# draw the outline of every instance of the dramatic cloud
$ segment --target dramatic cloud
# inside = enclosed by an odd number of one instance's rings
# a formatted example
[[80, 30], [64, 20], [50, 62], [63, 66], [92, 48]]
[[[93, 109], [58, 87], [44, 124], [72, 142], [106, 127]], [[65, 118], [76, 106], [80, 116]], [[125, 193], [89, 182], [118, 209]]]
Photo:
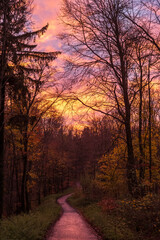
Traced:
[[60, 50], [60, 46], [59, 42], [56, 37], [59, 32], [62, 31], [62, 27], [59, 22], [58, 19], [59, 9], [60, 11], [61, 0], [44, 0], [34, 0], [33, 20], [35, 24], [36, 27], [39, 28], [49, 23], [49, 27], [47, 31], [38, 41], [38, 49], [41, 50], [51, 51], [56, 50]]

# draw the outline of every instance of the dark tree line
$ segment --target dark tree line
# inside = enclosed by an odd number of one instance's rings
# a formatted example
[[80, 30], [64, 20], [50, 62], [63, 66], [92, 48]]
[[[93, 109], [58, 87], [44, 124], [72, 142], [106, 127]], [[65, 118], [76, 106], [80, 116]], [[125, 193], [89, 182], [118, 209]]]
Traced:
[[[24, 199], [25, 211], [27, 211], [38, 205], [45, 196], [62, 191], [66, 188], [80, 181], [81, 178], [88, 175], [93, 179], [95, 179], [97, 172], [97, 166], [98, 160], [106, 151], [107, 148], [110, 152], [111, 147], [112, 137], [109, 124], [105, 119], [94, 120], [91, 124], [82, 131], [77, 131], [70, 129], [64, 125], [64, 120], [54, 109], [54, 113], [49, 117], [43, 117], [28, 140], [27, 163], [26, 175], [27, 177], [26, 182], [27, 198]], [[3, 211], [5, 215], [17, 214], [24, 210], [22, 208], [22, 200], [21, 196], [22, 192], [24, 165], [23, 167], [23, 152], [24, 148], [23, 141], [23, 135], [21, 135], [21, 125], [18, 126], [19, 121], [15, 126], [9, 124], [6, 128], [5, 133], [5, 153], [4, 170], [5, 174], [4, 179], [4, 207]]]

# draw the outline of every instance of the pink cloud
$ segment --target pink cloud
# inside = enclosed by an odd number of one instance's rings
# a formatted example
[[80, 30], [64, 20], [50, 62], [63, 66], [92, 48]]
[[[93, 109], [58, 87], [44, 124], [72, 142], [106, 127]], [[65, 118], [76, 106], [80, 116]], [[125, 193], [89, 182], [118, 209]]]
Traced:
[[46, 33], [39, 39], [38, 40], [38, 49], [41, 50], [45, 50], [47, 51], [49, 49], [54, 51], [56, 50], [60, 50], [60, 45], [56, 37], [59, 32], [62, 31], [62, 27], [59, 22], [58, 20], [58, 16], [61, 4], [61, 0], [38, 0], [34, 0], [33, 6], [34, 5], [33, 15], [33, 19], [36, 28], [40, 28], [49, 23], [49, 27]]

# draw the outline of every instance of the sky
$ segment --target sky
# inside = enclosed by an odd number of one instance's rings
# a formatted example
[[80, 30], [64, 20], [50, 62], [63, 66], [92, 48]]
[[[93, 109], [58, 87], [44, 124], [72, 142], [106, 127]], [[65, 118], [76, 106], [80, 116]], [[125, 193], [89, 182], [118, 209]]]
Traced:
[[[57, 39], [57, 34], [63, 31], [63, 27], [58, 18], [59, 13], [62, 1], [63, 0], [34, 0], [33, 5], [34, 6], [32, 20], [33, 18], [34, 25], [36, 30], [44, 26], [48, 23], [49, 23], [49, 27], [45, 34], [38, 39], [37, 40], [37, 49], [40, 51], [62, 51], [61, 46], [61, 42]], [[78, 128], [82, 125], [82, 120], [84, 117], [82, 113], [84, 111], [81, 109], [79, 111], [80, 116], [78, 115], [78, 111], [76, 106], [70, 106], [70, 104], [60, 103], [62, 104], [57, 104], [56, 107], [59, 111], [63, 112], [63, 116], [64, 116], [66, 120], [68, 125], [72, 124]], [[60, 65], [61, 61], [57, 60], [59, 61], [55, 61], [55, 65], [59, 64]], [[81, 119], [81, 123], [78, 123], [77, 119]], [[73, 110], [74, 107], [76, 110]], [[80, 108], [83, 106], [78, 107]]]
[[[63, 32], [64, 28], [58, 19], [58, 15], [60, 14], [60, 8], [62, 4], [62, 0], [34, 0], [33, 5], [34, 5], [33, 16], [33, 21], [35, 24], [35, 28], [38, 29], [42, 28], [44, 26], [48, 23], [49, 27], [46, 33], [37, 41], [38, 45], [38, 50], [50, 52], [51, 51], [62, 51], [60, 39], [58, 41], [57, 34]], [[83, 117], [88, 110], [84, 109], [84, 107], [80, 106], [81, 108], [79, 112], [77, 110], [77, 106], [77, 105], [73, 107], [76, 109], [72, 112], [68, 112], [68, 116], [69, 115], [73, 118], [75, 118], [74, 122], [78, 122], [78, 119], [83, 118]], [[57, 60], [59, 61], [55, 61], [55, 65], [56, 64], [62, 61]], [[63, 107], [64, 106], [59, 106], [59, 109]], [[63, 53], [60, 58], [63, 58]]]
[[[46, 33], [37, 40], [38, 46], [37, 45], [38, 50], [43, 51], [62, 51], [61, 47], [61, 43], [59, 39], [57, 38], [57, 34], [63, 32], [63, 27], [58, 18], [59, 12], [60, 14], [60, 9], [62, 2], [62, 0], [34, 0], [33, 4], [34, 8], [33, 13], [33, 21], [35, 24], [35, 29], [40, 28], [44, 26], [48, 23], [49, 23], [49, 27]], [[84, 108], [83, 105], [77, 103], [73, 105], [64, 103], [61, 103], [57, 105], [58, 110], [62, 112], [66, 120], [68, 125], [72, 124], [75, 128], [82, 129], [86, 124], [87, 126], [88, 116], [90, 119], [90, 113], [89, 109]], [[59, 60], [59, 59], [55, 61], [55, 65], [58, 65], [57, 68], [61, 68], [61, 60]], [[64, 54], [61, 54], [59, 58], [63, 58]]]
[[44, 26], [48, 23], [49, 23], [49, 27], [47, 31], [38, 41], [38, 49], [41, 50], [49, 51], [60, 50], [61, 44], [57, 38], [57, 34], [62, 31], [62, 24], [61, 26], [58, 20], [59, 9], [60, 11], [61, 0], [34, 0], [33, 4], [34, 8], [33, 13], [33, 19], [36, 28], [40, 28]]

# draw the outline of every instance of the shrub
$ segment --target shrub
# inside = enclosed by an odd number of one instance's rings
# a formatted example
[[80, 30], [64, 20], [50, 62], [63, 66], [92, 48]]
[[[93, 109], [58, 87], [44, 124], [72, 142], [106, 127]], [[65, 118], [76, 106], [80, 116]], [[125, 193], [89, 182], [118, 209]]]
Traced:
[[156, 196], [151, 195], [147, 195], [141, 199], [134, 199], [130, 201], [129, 200], [125, 200], [120, 202], [121, 208], [121, 214], [123, 214], [127, 220], [128, 224], [132, 228], [136, 231], [144, 234], [149, 236], [150, 235], [160, 235], [160, 199]]
[[105, 193], [103, 188], [102, 187], [98, 182], [99, 181], [94, 180], [88, 175], [84, 176], [81, 180], [82, 190], [85, 196], [86, 200], [93, 202], [94, 201], [98, 201], [102, 199]]
[[117, 209], [118, 206], [115, 200], [111, 198], [107, 199], [104, 199], [99, 202], [99, 206], [101, 207], [103, 211], [108, 212], [112, 211], [113, 210]]

